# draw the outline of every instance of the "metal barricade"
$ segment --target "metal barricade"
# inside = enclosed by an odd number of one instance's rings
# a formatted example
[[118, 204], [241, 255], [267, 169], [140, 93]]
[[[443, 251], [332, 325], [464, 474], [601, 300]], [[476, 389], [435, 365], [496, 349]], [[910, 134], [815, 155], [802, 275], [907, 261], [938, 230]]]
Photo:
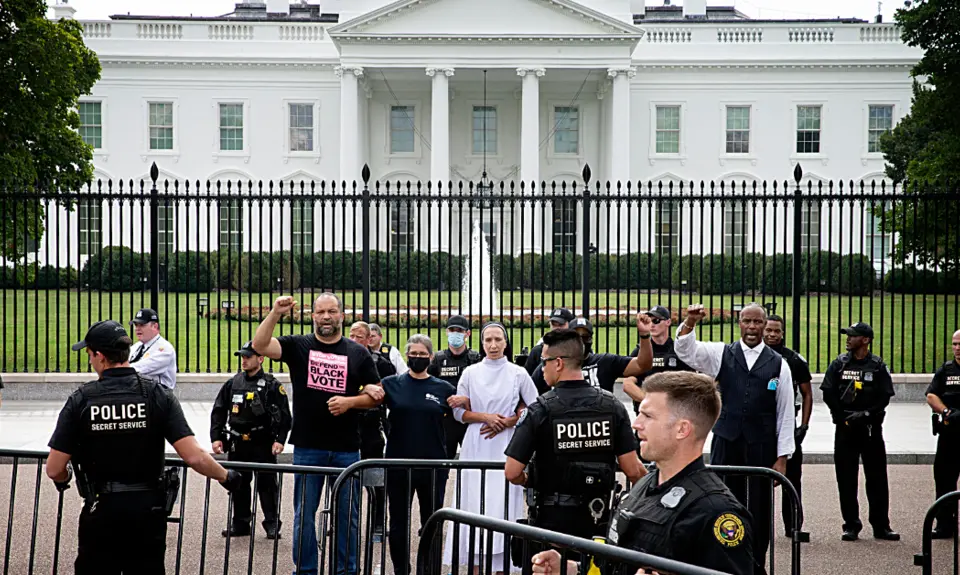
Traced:
[[[418, 549], [417, 575], [438, 575], [437, 565], [432, 563], [436, 556], [435, 546], [445, 521], [453, 523], [455, 537], [460, 530], [456, 527], [463, 525], [469, 526], [471, 535], [471, 550], [476, 539], [473, 534], [478, 530], [485, 531], [489, 540], [495, 532], [507, 537], [522, 539], [525, 547], [531, 543], [537, 543], [558, 549], [561, 555], [561, 573], [566, 572], [566, 562], [570, 553], [576, 553], [581, 558], [578, 573], [587, 574], [591, 562], [602, 562], [608, 565], [630, 567], [621, 573], [632, 575], [638, 568], [677, 575], [718, 575], [722, 572], [596, 542], [531, 526], [448, 508], [434, 512], [424, 526]], [[481, 573], [492, 574], [496, 569], [489, 564], [478, 566]], [[458, 563], [454, 560], [453, 575], [459, 575]], [[467, 573], [473, 573], [473, 564], [468, 564]], [[503, 573], [510, 573], [510, 568], [504, 568]]]
[[[925, 515], [922, 527], [921, 553], [915, 554], [914, 559], [914, 565], [921, 567], [923, 575], [933, 575], [933, 524], [938, 514], [944, 507], [953, 506], [955, 513], [960, 499], [960, 491], [953, 491], [938, 498], [928, 509]], [[960, 542], [956, 527], [953, 534], [952, 557], [953, 563], [952, 574], [957, 575], [960, 571]]]

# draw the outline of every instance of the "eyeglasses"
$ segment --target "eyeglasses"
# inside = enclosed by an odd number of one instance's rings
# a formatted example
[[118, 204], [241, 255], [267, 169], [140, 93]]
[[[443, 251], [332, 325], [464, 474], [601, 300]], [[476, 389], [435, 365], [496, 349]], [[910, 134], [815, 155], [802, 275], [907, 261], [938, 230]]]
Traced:
[[541, 362], [542, 366], [546, 366], [548, 362], [561, 359], [567, 359], [570, 357], [568, 356], [558, 356], [556, 357], [543, 357], [541, 358]]

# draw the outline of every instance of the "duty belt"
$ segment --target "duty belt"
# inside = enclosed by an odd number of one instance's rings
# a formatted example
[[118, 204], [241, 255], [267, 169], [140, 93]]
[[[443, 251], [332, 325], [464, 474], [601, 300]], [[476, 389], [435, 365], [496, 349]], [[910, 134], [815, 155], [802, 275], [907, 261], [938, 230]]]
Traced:
[[267, 429], [267, 426], [263, 425], [252, 428], [245, 433], [241, 433], [231, 429], [228, 429], [227, 432], [231, 435], [238, 438], [243, 441], [250, 441], [255, 433], [262, 430]]
[[583, 501], [581, 496], [556, 493], [544, 494], [540, 495], [538, 502], [540, 505], [547, 506], [570, 507], [577, 507], [581, 506]]
[[112, 482], [96, 483], [95, 490], [98, 495], [121, 493], [140, 492], [156, 492], [160, 490], [160, 485], [156, 483], [132, 483]]

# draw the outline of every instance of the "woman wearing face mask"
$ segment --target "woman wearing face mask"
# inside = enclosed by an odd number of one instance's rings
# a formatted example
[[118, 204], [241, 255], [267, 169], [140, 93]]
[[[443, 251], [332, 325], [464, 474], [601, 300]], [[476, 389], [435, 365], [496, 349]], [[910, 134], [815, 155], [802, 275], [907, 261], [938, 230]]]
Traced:
[[[387, 441], [385, 457], [399, 459], [446, 459], [446, 445], [443, 420], [453, 415], [447, 400], [457, 392], [452, 385], [426, 373], [433, 356], [433, 345], [429, 337], [418, 334], [410, 337], [405, 348], [408, 371], [400, 375], [388, 376], [381, 381], [385, 394], [383, 402], [389, 410], [388, 418], [391, 431]], [[396, 575], [407, 575], [409, 571], [410, 513], [413, 492], [417, 494], [422, 526], [436, 509], [442, 506], [448, 470], [415, 469], [408, 475], [407, 470], [388, 470], [386, 485], [390, 519], [389, 540], [391, 557]]]
[[[450, 399], [456, 419], [469, 425], [460, 452], [460, 460], [489, 461], [506, 461], [504, 453], [518, 420], [518, 405], [528, 405], [537, 399], [537, 391], [532, 380], [523, 368], [508, 361], [510, 346], [505, 327], [498, 323], [488, 323], [481, 332], [484, 360], [464, 370], [457, 388], [457, 395]], [[484, 515], [510, 521], [520, 518], [524, 512], [522, 487], [514, 485], [506, 486], [503, 471], [464, 470], [459, 478], [462, 484], [457, 486], [460, 496], [459, 508], [472, 513], [481, 513], [481, 500]], [[479, 533], [475, 534], [475, 545], [471, 546], [471, 539], [468, 526], [460, 526], [458, 555], [460, 564], [469, 565], [469, 554], [482, 548], [477, 542], [482, 541], [484, 554], [492, 555], [494, 572], [502, 572], [506, 553], [503, 534], [493, 534], [491, 546], [487, 547], [487, 534]], [[453, 529], [449, 529], [443, 562], [450, 565], [453, 555]], [[486, 556], [474, 553], [473, 565], [486, 565]], [[481, 484], [481, 472], [486, 474]], [[510, 498], [506, 508], [505, 498]]]

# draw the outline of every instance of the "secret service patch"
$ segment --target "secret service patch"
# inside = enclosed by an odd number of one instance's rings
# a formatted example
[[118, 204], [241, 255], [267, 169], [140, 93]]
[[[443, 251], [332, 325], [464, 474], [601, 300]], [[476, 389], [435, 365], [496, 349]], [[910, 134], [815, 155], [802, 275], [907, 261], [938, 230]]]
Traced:
[[744, 538], [745, 530], [743, 522], [737, 515], [731, 513], [727, 513], [721, 515], [715, 520], [713, 530], [715, 538], [722, 546], [730, 548], [738, 546]]

